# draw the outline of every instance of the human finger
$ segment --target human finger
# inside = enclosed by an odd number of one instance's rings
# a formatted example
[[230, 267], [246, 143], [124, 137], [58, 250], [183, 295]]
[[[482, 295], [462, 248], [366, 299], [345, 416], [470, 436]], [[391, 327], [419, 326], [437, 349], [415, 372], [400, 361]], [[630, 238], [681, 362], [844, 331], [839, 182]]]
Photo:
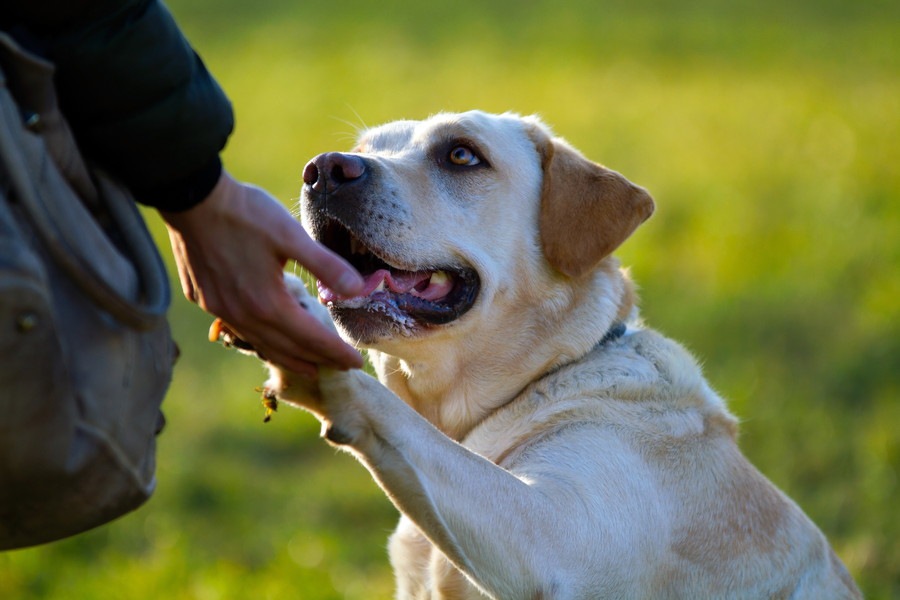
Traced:
[[345, 259], [311, 238], [298, 222], [291, 235], [285, 240], [287, 257], [295, 260], [330, 289], [342, 297], [348, 298], [361, 294], [364, 288], [364, 283], [363, 279], [356, 269]]
[[[293, 371], [307, 372], [306, 366], [312, 366], [311, 373], [315, 373], [316, 367], [323, 366], [342, 370], [361, 367], [363, 363], [361, 355], [337, 336], [335, 332], [327, 328], [298, 307], [299, 314], [294, 318], [286, 318], [276, 323], [251, 323], [248, 328], [242, 331], [240, 326], [230, 326], [241, 339], [247, 342], [266, 360]], [[252, 332], [244, 335], [243, 331]]]
[[196, 289], [193, 282], [194, 278], [190, 268], [190, 263], [188, 259], [186, 251], [178, 233], [170, 228], [169, 231], [170, 242], [177, 271], [183, 294], [191, 302], [197, 302], [197, 296]]

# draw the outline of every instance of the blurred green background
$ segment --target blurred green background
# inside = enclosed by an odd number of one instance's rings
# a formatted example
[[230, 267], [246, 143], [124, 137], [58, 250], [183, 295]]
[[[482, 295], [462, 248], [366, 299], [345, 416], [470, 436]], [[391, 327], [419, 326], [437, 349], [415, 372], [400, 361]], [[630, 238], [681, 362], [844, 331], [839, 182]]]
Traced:
[[[657, 213], [618, 253], [641, 287], [644, 318], [697, 353], [710, 380], [742, 420], [741, 446], [754, 463], [802, 506], [821, 527], [870, 599], [900, 598], [900, 185], [900, 4], [892, 0], [574, 1], [426, 2], [173, 0], [168, 4], [234, 103], [238, 125], [224, 158], [235, 176], [263, 185], [291, 207], [300, 190], [302, 165], [320, 151], [350, 148], [358, 127], [449, 110], [537, 113], [582, 151], [650, 189], [658, 203]], [[166, 406], [169, 423], [159, 442], [159, 491], [144, 508], [102, 529], [46, 547], [0, 554], [0, 598], [147, 599], [389, 598], [393, 586], [384, 546], [398, 516], [360, 465], [317, 440], [317, 422], [303, 412], [283, 410], [264, 426], [256, 387], [264, 377], [258, 364], [205, 342], [209, 318], [178, 296], [171, 313], [183, 354]], [[155, 216], [150, 216], [161, 244], [167, 242]]]

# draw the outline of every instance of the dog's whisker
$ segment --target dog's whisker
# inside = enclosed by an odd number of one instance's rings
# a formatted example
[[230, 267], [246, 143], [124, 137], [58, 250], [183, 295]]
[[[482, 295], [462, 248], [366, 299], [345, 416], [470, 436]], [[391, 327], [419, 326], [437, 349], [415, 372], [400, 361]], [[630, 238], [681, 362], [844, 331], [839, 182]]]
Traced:
[[332, 114], [331, 118], [352, 128], [352, 131], [336, 132], [336, 137], [341, 141], [347, 141], [352, 144], [358, 139], [362, 132], [369, 128], [362, 122], [362, 120], [354, 110], [354, 113], [362, 124], [361, 126], [346, 119], [333, 115]]
[[[350, 110], [351, 110], [358, 120], [359, 124], [355, 126], [357, 134], [370, 128], [365, 121], [354, 107], [348, 103], [344, 105]], [[347, 124], [353, 125], [348, 122]]]

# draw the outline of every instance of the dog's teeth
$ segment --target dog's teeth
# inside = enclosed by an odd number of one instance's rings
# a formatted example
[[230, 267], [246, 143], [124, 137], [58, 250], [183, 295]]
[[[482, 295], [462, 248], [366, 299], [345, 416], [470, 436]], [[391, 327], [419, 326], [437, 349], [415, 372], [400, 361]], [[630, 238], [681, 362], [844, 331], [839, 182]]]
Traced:
[[378, 285], [373, 291], [373, 293], [375, 292], [379, 292], [384, 291], [385, 287], [385, 282], [383, 278], [382, 280]]
[[446, 272], [442, 271], [435, 271], [431, 276], [429, 281], [429, 285], [442, 285], [447, 283], [449, 278]]
[[364, 244], [354, 237], [355, 238], [351, 238], [350, 247], [351, 254], [364, 254], [368, 251]]

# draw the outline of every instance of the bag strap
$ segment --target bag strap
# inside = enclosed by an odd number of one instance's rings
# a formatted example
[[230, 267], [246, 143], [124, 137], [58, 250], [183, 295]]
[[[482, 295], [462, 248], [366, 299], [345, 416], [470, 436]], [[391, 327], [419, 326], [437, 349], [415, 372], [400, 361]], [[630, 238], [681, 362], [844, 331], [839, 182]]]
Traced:
[[[28, 165], [23, 150], [25, 143], [40, 141], [25, 139], [34, 135], [25, 128], [19, 109], [0, 72], [0, 161], [19, 203], [53, 258], [82, 290], [89, 297], [100, 307], [121, 322], [139, 330], [148, 330], [156, 327], [163, 321], [170, 302], [170, 291], [167, 274], [156, 247], [130, 194], [102, 172], [95, 171], [99, 194], [113, 224], [121, 236], [122, 244], [136, 271], [143, 296], [138, 300], [133, 300], [110, 285], [79, 247], [75, 237], [66, 223], [61, 223], [42, 195], [34, 165]], [[0, 40], [8, 49], [11, 40], [3, 34]], [[46, 164], [38, 165], [38, 169], [56, 167], [48, 159]], [[21, 49], [14, 47], [20, 54]]]

